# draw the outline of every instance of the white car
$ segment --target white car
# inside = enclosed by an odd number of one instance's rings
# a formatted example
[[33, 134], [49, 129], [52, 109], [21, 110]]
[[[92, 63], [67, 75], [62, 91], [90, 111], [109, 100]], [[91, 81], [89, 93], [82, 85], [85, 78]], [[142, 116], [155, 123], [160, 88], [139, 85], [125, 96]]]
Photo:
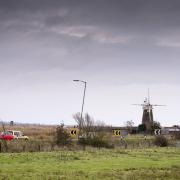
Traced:
[[14, 136], [14, 139], [22, 139], [27, 140], [30, 138], [28, 136], [22, 135], [24, 134], [20, 131], [8, 130], [6, 131]]

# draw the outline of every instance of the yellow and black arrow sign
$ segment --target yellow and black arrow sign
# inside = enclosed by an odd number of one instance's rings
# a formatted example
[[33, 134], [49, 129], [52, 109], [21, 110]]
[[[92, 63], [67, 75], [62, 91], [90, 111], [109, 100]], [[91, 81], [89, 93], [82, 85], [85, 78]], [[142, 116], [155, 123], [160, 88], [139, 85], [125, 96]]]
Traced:
[[121, 134], [120, 130], [113, 130], [113, 135], [116, 136], [120, 136]]
[[75, 136], [78, 135], [78, 129], [74, 128], [75, 129], [70, 129], [70, 134], [71, 136]]

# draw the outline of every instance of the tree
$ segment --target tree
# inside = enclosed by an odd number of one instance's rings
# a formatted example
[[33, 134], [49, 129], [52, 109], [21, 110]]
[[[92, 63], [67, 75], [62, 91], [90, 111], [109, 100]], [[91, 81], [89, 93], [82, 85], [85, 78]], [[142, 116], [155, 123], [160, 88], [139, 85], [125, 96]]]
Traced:
[[145, 132], [146, 130], [146, 125], [144, 124], [140, 124], [138, 127], [138, 131], [141, 132]]
[[133, 125], [134, 127], [134, 123], [131, 119], [130, 121], [125, 122], [125, 125], [130, 133], [132, 133]]
[[161, 127], [160, 122], [156, 121], [153, 121], [152, 125], [151, 126], [151, 132], [154, 133], [154, 130], [157, 129], [161, 129]]
[[73, 115], [73, 117], [78, 125], [79, 130], [79, 134], [80, 136], [84, 135], [85, 137], [89, 136], [89, 133], [93, 131], [94, 131], [95, 125], [94, 119], [87, 113], [85, 114], [84, 118], [81, 118], [80, 113], [76, 113], [78, 114]]
[[105, 123], [102, 121], [94, 121], [94, 120], [87, 112], [83, 118], [81, 118], [80, 113], [78, 113], [73, 116], [73, 117], [77, 123], [79, 128], [79, 138], [78, 142], [85, 147], [86, 145], [90, 145], [94, 147], [103, 147], [112, 148], [112, 145], [109, 145], [108, 140], [104, 138], [106, 134], [104, 130], [105, 130]]
[[63, 146], [68, 144], [72, 141], [70, 141], [70, 136], [64, 128], [64, 125], [62, 124], [59, 126], [57, 126], [56, 131], [56, 144], [59, 146]]
[[[8, 145], [6, 140], [2, 140], [6, 153], [8, 150]], [[2, 127], [4, 133], [6, 131], [5, 126], [2, 120], [1, 124], [2, 122]]]

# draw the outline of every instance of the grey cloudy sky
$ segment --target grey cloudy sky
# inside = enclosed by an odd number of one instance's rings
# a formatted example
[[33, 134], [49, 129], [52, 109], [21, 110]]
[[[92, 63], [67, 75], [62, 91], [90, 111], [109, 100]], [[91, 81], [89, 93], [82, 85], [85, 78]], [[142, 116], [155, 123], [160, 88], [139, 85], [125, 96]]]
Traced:
[[150, 88], [151, 95], [153, 103], [167, 104], [167, 107], [159, 107], [154, 110], [154, 119], [160, 121], [162, 125], [167, 125], [180, 124], [178, 109], [180, 98], [180, 80], [179, 76], [180, 58], [180, 0], [75, 0], [0, 0], [0, 104], [0, 116], [4, 121], [8, 121], [12, 120], [20, 122], [45, 123], [47, 124], [58, 123], [62, 120], [67, 124], [75, 124], [71, 115], [81, 110], [83, 85], [81, 84], [72, 82], [73, 79], [81, 79], [88, 82], [85, 106], [85, 112], [89, 112], [95, 119], [102, 120], [107, 124], [118, 125], [123, 125], [126, 120], [133, 120], [137, 126], [141, 121], [142, 111], [140, 107], [130, 106], [134, 103], [142, 103], [144, 98], [147, 94], [147, 89]]

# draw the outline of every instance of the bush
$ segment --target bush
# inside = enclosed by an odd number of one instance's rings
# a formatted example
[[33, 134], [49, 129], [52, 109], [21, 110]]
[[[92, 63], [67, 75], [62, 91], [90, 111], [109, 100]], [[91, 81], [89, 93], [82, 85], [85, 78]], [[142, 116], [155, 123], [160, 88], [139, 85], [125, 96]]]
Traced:
[[114, 148], [114, 146], [108, 143], [108, 142], [97, 136], [93, 137], [83, 138], [80, 138], [78, 142], [79, 142], [79, 144], [84, 146], [89, 145], [93, 147], [95, 147], [102, 148], [100, 147], [109, 148]]
[[176, 140], [180, 140], [180, 133], [178, 132], [177, 131], [174, 135], [174, 136]]
[[155, 129], [161, 129], [161, 126], [159, 122], [157, 121], [153, 121], [152, 125], [151, 126], [151, 134], [154, 134]]
[[58, 126], [56, 129], [56, 138], [55, 138], [56, 140], [56, 144], [60, 146], [61, 146], [65, 145], [70, 144], [71, 141], [70, 136], [64, 129], [63, 126]]
[[154, 142], [155, 145], [160, 147], [164, 147], [168, 146], [168, 141], [166, 137], [162, 136], [156, 136]]
[[138, 126], [138, 130], [141, 134], [141, 132], [145, 132], [146, 130], [146, 125], [145, 124], [141, 124]]

